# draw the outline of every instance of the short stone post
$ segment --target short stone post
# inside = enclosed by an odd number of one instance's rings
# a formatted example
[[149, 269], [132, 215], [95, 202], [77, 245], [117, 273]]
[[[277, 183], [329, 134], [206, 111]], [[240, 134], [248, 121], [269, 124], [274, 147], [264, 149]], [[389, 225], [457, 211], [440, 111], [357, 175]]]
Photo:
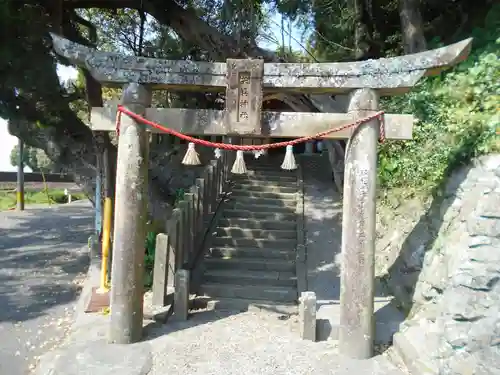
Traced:
[[313, 154], [314, 148], [314, 142], [312, 141], [310, 141], [305, 143], [305, 147], [304, 154], [309, 154], [307, 155]]
[[67, 189], [65, 189], [64, 192], [65, 196], [67, 196], [67, 203], [71, 203], [72, 201], [72, 197], [71, 192]]
[[90, 255], [91, 264], [99, 261], [99, 257], [100, 245], [99, 236], [98, 234], [94, 234], [89, 237], [88, 242], [88, 244]]
[[174, 303], [174, 316], [176, 320], [188, 320], [189, 306], [190, 282], [190, 271], [183, 269], [178, 269], [175, 274], [175, 280]]
[[153, 275], [152, 296], [152, 305], [158, 307], [162, 307], [166, 305], [167, 301], [167, 296], [169, 257], [169, 235], [160, 232], [156, 237], [155, 255]]
[[[374, 315], [374, 262], [376, 211], [375, 203], [376, 195], [377, 142], [379, 135], [379, 121], [375, 119], [360, 126], [351, 137], [346, 148], [345, 167], [342, 233], [342, 255], [340, 305], [339, 349], [341, 354], [357, 359], [364, 359], [372, 357], [375, 328]], [[359, 89], [351, 93], [349, 111], [356, 119], [365, 117], [378, 110], [378, 94], [372, 89]]]
[[[137, 123], [126, 115], [122, 115], [118, 146], [118, 156], [116, 178], [116, 189], [114, 235], [114, 253], [112, 261], [112, 268], [109, 341], [114, 343], [125, 344], [139, 341], [142, 336], [143, 314], [143, 295], [144, 251], [146, 233], [148, 184], [148, 164], [149, 158], [148, 139], [144, 124]], [[135, 113], [143, 115], [151, 100], [151, 92], [145, 87], [136, 83], [131, 83], [124, 87], [122, 102], [125, 107]]]
[[302, 292], [299, 301], [299, 315], [300, 333], [301, 339], [313, 341], [316, 341], [316, 297], [315, 293], [310, 291], [305, 291], [307, 292]]

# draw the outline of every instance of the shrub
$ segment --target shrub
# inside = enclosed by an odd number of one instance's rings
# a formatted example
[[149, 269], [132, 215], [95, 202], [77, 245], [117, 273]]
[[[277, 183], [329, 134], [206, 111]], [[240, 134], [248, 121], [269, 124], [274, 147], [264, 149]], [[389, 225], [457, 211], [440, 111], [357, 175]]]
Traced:
[[[418, 120], [414, 127], [413, 139], [406, 141], [388, 141], [380, 147], [378, 177], [381, 190], [385, 196], [390, 188], [407, 195], [427, 196], [438, 191], [446, 176], [460, 164], [469, 162], [471, 158], [483, 154], [500, 151], [499, 136], [495, 133], [500, 127], [500, 38], [495, 39], [499, 34], [498, 18], [492, 17], [494, 25], [482, 30], [474, 31], [478, 36], [473, 51], [468, 59], [450, 72], [426, 79], [407, 95], [393, 97], [382, 101], [382, 108], [388, 112], [399, 113], [413, 113]], [[500, 14], [500, 6], [491, 10]]]

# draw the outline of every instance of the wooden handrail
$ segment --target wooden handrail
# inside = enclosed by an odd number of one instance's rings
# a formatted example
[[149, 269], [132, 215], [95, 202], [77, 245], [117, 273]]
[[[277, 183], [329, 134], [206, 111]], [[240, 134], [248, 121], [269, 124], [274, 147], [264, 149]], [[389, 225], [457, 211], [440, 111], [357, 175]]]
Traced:
[[205, 168], [201, 177], [196, 179], [195, 183], [181, 200], [177, 201], [167, 225], [166, 233], [158, 233], [155, 252], [155, 264], [153, 273], [152, 302], [154, 306], [164, 306], [167, 302], [167, 288], [174, 286], [175, 273], [182, 268], [189, 269], [193, 268], [202, 250], [208, 228], [218, 208], [224, 192], [224, 185], [228, 178], [227, 154], [225, 152], [220, 159], [212, 160]]

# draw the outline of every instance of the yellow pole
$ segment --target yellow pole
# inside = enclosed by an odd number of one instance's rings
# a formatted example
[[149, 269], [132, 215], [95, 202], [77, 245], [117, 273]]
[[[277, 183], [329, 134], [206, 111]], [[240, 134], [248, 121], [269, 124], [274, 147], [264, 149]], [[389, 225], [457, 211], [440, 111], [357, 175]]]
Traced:
[[103, 225], [102, 240], [102, 258], [101, 275], [101, 279], [99, 291], [101, 292], [105, 292], [109, 291], [108, 278], [109, 249], [110, 247], [111, 224], [112, 218], [112, 201], [110, 197], [106, 197], [104, 203]]
[[24, 144], [20, 137], [18, 140], [19, 150], [18, 162], [17, 179], [17, 192], [16, 196], [17, 206], [17, 210], [22, 211], [25, 209], [24, 190], [24, 157], [23, 159], [24, 153]]

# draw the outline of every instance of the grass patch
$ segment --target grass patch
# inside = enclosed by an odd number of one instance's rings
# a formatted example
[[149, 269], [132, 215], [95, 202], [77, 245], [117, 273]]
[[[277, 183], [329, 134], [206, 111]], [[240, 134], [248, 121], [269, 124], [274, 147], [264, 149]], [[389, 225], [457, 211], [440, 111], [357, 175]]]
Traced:
[[[59, 204], [66, 203], [68, 198], [64, 193], [64, 190], [56, 189], [52, 189], [48, 191], [48, 199], [46, 191], [29, 191], [25, 192], [25, 204], [28, 208], [32, 204]], [[0, 211], [8, 210], [16, 206], [16, 192], [10, 191], [0, 191]], [[81, 193], [73, 193], [72, 196], [72, 201], [82, 200], [86, 198], [85, 194]]]

